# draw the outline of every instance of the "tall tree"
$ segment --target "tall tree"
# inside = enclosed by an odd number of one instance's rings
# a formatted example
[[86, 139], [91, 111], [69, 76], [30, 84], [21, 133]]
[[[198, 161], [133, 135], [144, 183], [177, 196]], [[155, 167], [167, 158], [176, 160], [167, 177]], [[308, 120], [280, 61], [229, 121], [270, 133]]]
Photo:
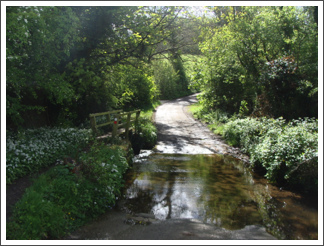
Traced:
[[[147, 65], [153, 57], [160, 54], [156, 49], [158, 44], [166, 40], [171, 34], [170, 27], [176, 20], [182, 8], [165, 6], [157, 7], [88, 7], [7, 7], [7, 102], [7, 118], [17, 125], [22, 124], [24, 112], [37, 109], [49, 111], [50, 121], [55, 122], [60, 117], [72, 117], [81, 121], [85, 119], [87, 113], [99, 110], [104, 110], [122, 105], [126, 97], [129, 101], [140, 99], [129, 91], [134, 84], [139, 88], [138, 79], [131, 79], [132, 86], [123, 80], [121, 68], [129, 70], [128, 66], [135, 67], [142, 78], [152, 89], [149, 71]], [[146, 97], [153, 98], [149, 92]]]
[[68, 57], [70, 50], [78, 40], [78, 35], [77, 30], [79, 26], [79, 20], [73, 11], [68, 7], [7, 7], [6, 10], [6, 65], [7, 69], [6, 73], [7, 105], [7, 115], [14, 123], [18, 124], [23, 121], [21, 116], [24, 111], [31, 109], [44, 110], [43, 103], [39, 104], [31, 104], [30, 99], [38, 97], [38, 92], [43, 91], [46, 97], [52, 100], [60, 103], [73, 98], [73, 91], [68, 83], [64, 79], [64, 73], [60, 73], [57, 69], [60, 62]]
[[[283, 116], [287, 118], [302, 116], [317, 116], [316, 110], [309, 111], [306, 106], [316, 108], [317, 75], [317, 31], [316, 24], [307, 21], [307, 16], [300, 9], [293, 7], [242, 7], [237, 11], [231, 6], [222, 17], [206, 18], [207, 23], [203, 33], [208, 39], [201, 43], [201, 49], [208, 59], [205, 84], [203, 85], [205, 93], [203, 97], [207, 105], [214, 107], [220, 107], [233, 113], [238, 111], [243, 100], [247, 102], [251, 111], [260, 109], [258, 105], [270, 103], [268, 113], [276, 117]], [[222, 8], [214, 7], [214, 13], [221, 13]], [[213, 31], [209, 28], [215, 23]], [[277, 63], [276, 67], [269, 65]], [[271, 87], [273, 93], [268, 93]], [[277, 104], [279, 97], [281, 102]], [[297, 108], [303, 110], [291, 110]], [[291, 77], [291, 73], [296, 74]]]

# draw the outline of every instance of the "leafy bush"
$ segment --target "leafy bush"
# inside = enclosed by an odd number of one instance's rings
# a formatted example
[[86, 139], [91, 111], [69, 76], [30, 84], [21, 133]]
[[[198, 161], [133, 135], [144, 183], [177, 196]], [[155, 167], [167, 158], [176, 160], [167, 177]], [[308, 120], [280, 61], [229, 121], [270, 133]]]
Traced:
[[239, 120], [231, 121], [224, 126], [224, 136], [230, 145], [235, 146], [237, 147], [241, 145], [241, 140], [243, 137], [243, 133], [246, 132], [251, 132], [256, 130], [256, 126], [252, 124], [251, 125], [248, 123], [255, 123], [253, 122], [249, 122], [252, 121], [251, 119], [247, 120], [237, 119]]
[[[251, 151], [251, 162], [254, 163], [259, 162], [266, 168], [267, 172], [266, 176], [269, 180], [282, 182], [286, 180], [290, 183], [298, 186], [302, 186], [304, 190], [313, 189], [317, 189], [317, 167], [312, 161], [317, 160], [318, 154], [318, 135], [316, 121], [307, 119], [303, 120], [296, 120], [291, 122], [280, 131], [279, 129], [268, 131], [261, 139], [260, 143], [254, 147], [253, 151]], [[308, 178], [303, 174], [296, 172], [300, 165], [307, 166]]]
[[[309, 81], [305, 80], [306, 74], [301, 74], [298, 68], [298, 62], [296, 58], [292, 56], [284, 56], [266, 63], [265, 68], [260, 78], [260, 83], [264, 88], [264, 94], [258, 98], [258, 103], [263, 105], [270, 109], [268, 113], [274, 117], [282, 116], [286, 119], [293, 119], [298, 117], [313, 116], [317, 116], [317, 99], [311, 95], [314, 88], [314, 85]], [[312, 104], [312, 108], [308, 106]]]
[[132, 106], [137, 108], [152, 103], [156, 99], [157, 93], [157, 88], [154, 82], [153, 77], [153, 73], [150, 66], [135, 67], [130, 65], [118, 65], [118, 69], [115, 70], [115, 76], [113, 77], [111, 82], [114, 84], [120, 84], [118, 92], [120, 94], [115, 96], [120, 99], [119, 105], [125, 108]]
[[89, 153], [83, 153], [80, 157], [81, 163], [75, 164], [57, 165], [41, 176], [36, 180], [32, 186], [27, 189], [23, 197], [15, 206], [12, 219], [7, 225], [7, 239], [55, 239], [63, 236], [68, 232], [75, 229], [90, 219], [95, 217], [102, 213], [113, 205], [118, 198], [119, 190], [123, 185], [123, 181], [122, 176], [128, 167], [124, 152], [121, 148], [114, 146], [109, 147], [102, 143], [95, 142]]
[[48, 237], [57, 237], [62, 236], [68, 225], [65, 217], [67, 217], [61, 207], [57, 204], [44, 199], [44, 191], [49, 185], [50, 179], [45, 175], [41, 175], [32, 187], [27, 188], [25, 193], [21, 200], [17, 202], [13, 211], [12, 220], [7, 224], [6, 235], [7, 240], [13, 240], [40, 239]]
[[68, 129], [56, 128], [40, 128], [36, 129], [30, 129], [22, 131], [15, 135], [11, 133], [7, 132], [6, 143], [6, 176], [7, 184], [18, 178], [33, 172], [37, 171], [40, 167], [52, 164], [58, 159], [76, 152], [80, 147], [84, 147], [89, 141], [91, 137], [90, 130], [69, 128]]
[[317, 190], [317, 172], [318, 140], [318, 121], [313, 119], [306, 118], [292, 121], [287, 124], [282, 118], [276, 119], [258, 118], [248, 118], [244, 119], [238, 119], [227, 123], [224, 127], [224, 137], [232, 145], [241, 147], [244, 152], [249, 154], [251, 158], [251, 164], [256, 167], [262, 166], [267, 172], [265, 176], [269, 180], [296, 186], [303, 187], [303, 190]]
[[243, 152], [248, 153], [254, 145], [259, 143], [259, 137], [267, 132], [272, 130], [275, 132], [280, 131], [283, 126], [285, 122], [282, 118], [276, 120], [272, 119], [268, 119], [264, 117], [259, 119], [257, 118], [249, 118], [239, 119], [231, 118], [232, 120], [227, 123], [224, 127], [224, 137], [231, 145], [236, 146], [242, 148]]
[[157, 140], [157, 130], [155, 126], [151, 121], [150, 119], [142, 117], [140, 117], [137, 124], [135, 124], [135, 128], [134, 132], [130, 131], [129, 139], [130, 139], [134, 152], [134, 154], [138, 154], [141, 149], [149, 149], [153, 148]]
[[89, 153], [85, 153], [80, 155], [80, 160], [82, 164], [81, 168], [84, 175], [90, 180], [97, 183], [104, 188], [107, 193], [112, 196], [122, 187], [122, 181], [123, 183], [122, 175], [128, 167], [127, 159], [125, 158], [126, 154], [122, 149], [113, 147], [108, 147], [103, 143], [97, 142], [92, 145]]

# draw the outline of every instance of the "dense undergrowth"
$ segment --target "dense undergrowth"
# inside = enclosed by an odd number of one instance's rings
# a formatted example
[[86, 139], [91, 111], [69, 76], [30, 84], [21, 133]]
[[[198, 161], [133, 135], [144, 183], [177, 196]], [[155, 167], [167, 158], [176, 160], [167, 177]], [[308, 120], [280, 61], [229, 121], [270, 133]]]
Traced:
[[76, 152], [80, 148], [85, 147], [89, 142], [91, 138], [91, 131], [86, 129], [66, 128], [67, 129], [59, 128], [53, 128], [41, 127], [43, 128], [21, 130], [17, 133], [6, 131], [6, 180], [8, 185], [18, 178], [32, 173], [39, 170], [41, 167], [51, 165], [59, 159]]
[[121, 143], [118, 145], [110, 145], [104, 142], [95, 141], [91, 146], [89, 151], [80, 153], [78, 159], [62, 160], [58, 161], [57, 165], [38, 177], [31, 187], [27, 188], [21, 200], [15, 204], [13, 215], [7, 225], [7, 239], [23, 240], [32, 239], [52, 239], [59, 238], [74, 230], [78, 227], [112, 207], [120, 194], [120, 189], [124, 184], [123, 175], [128, 167], [127, 158], [127, 148]]
[[44, 128], [21, 130], [17, 135], [7, 131], [7, 143], [6, 176], [8, 185], [18, 178], [36, 172], [40, 167], [47, 166], [56, 162], [56, 165], [37, 178], [31, 187], [27, 188], [21, 200], [14, 205], [13, 214], [7, 224], [7, 240], [48, 239], [60, 238], [111, 208], [120, 194], [120, 190], [124, 182], [123, 175], [131, 164], [133, 153], [130, 142], [136, 152], [143, 148], [153, 148], [157, 138], [157, 131], [152, 121], [153, 112], [159, 103], [155, 103], [144, 108], [138, 122], [130, 133], [129, 138], [131, 142], [125, 141], [125, 135], [114, 139], [95, 140], [92, 136], [91, 130], [72, 128], [65, 129], [59, 128]]
[[191, 107], [191, 112], [198, 118], [209, 124], [209, 127], [214, 133], [222, 135], [229, 144], [236, 147], [240, 147], [242, 151], [250, 156], [251, 167], [265, 173], [265, 177], [272, 182], [276, 182], [281, 185], [304, 192], [312, 192], [317, 193], [318, 189], [318, 119], [301, 118], [287, 122], [282, 118], [275, 119], [262, 117], [258, 118], [244, 117], [239, 114], [235, 114], [230, 117], [225, 113], [220, 111], [208, 112], [200, 105], [195, 105]]

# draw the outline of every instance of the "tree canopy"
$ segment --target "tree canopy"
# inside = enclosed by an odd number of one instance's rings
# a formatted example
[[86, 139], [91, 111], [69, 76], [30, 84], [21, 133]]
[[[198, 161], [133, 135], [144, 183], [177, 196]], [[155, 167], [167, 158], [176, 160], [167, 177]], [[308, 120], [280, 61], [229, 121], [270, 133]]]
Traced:
[[[90, 112], [104, 111], [110, 108], [120, 107], [129, 104], [136, 106], [152, 101], [157, 95], [157, 90], [152, 78], [152, 71], [149, 65], [153, 58], [164, 53], [171, 53], [185, 46], [183, 40], [177, 40], [172, 38], [178, 26], [178, 17], [183, 8], [179, 7], [156, 6], [150, 7], [123, 7], [113, 6], [101, 7], [97, 6], [87, 7], [49, 6], [41, 7], [37, 6], [25, 7], [6, 7], [7, 75], [6, 79], [7, 95], [7, 117], [10, 123], [18, 125], [23, 123], [24, 114], [31, 110], [46, 111], [48, 115], [48, 122], [56, 122], [61, 117], [82, 122]], [[163, 43], [171, 43], [172, 39], [172, 48], [168, 46], [163, 47]]]
[[[77, 125], [85, 121], [90, 113], [110, 110], [116, 108], [139, 107], [158, 98], [189, 93], [188, 84], [203, 91], [201, 98], [202, 102], [206, 107], [217, 108], [233, 113], [238, 112], [243, 104], [249, 110], [244, 110], [256, 116], [265, 115], [277, 117], [282, 116], [288, 119], [306, 116], [317, 116], [318, 61], [318, 8], [313, 6], [301, 8], [285, 6], [246, 7], [242, 6], [231, 7], [227, 6], [207, 7], [207, 15], [194, 15], [192, 9], [185, 7], [162, 6], [6, 6], [6, 104], [7, 122], [9, 126], [26, 125], [30, 116], [42, 115], [43, 123], [48, 125], [67, 124]], [[206, 59], [195, 66], [195, 76], [189, 78], [182, 58], [184, 54], [198, 55]], [[168, 58], [169, 64], [158, 62]]]

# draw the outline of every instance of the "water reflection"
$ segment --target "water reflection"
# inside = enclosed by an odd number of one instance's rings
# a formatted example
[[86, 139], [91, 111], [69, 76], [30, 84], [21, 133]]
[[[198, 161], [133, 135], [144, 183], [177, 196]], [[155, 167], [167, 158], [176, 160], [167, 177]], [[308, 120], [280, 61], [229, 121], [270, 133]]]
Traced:
[[234, 230], [241, 229], [248, 225], [264, 225], [270, 233], [281, 239], [317, 239], [317, 209], [309, 207], [295, 200], [298, 196], [287, 191], [279, 192], [277, 188], [267, 183], [265, 179], [252, 173], [245, 167], [244, 163], [228, 156], [214, 155], [179, 155], [153, 154], [143, 160], [136, 163], [132, 171], [128, 173], [126, 178], [127, 182], [123, 192], [125, 197], [119, 204], [120, 208], [130, 213], [153, 213], [155, 217], [161, 220], [173, 218], [194, 218], [227, 229]]

